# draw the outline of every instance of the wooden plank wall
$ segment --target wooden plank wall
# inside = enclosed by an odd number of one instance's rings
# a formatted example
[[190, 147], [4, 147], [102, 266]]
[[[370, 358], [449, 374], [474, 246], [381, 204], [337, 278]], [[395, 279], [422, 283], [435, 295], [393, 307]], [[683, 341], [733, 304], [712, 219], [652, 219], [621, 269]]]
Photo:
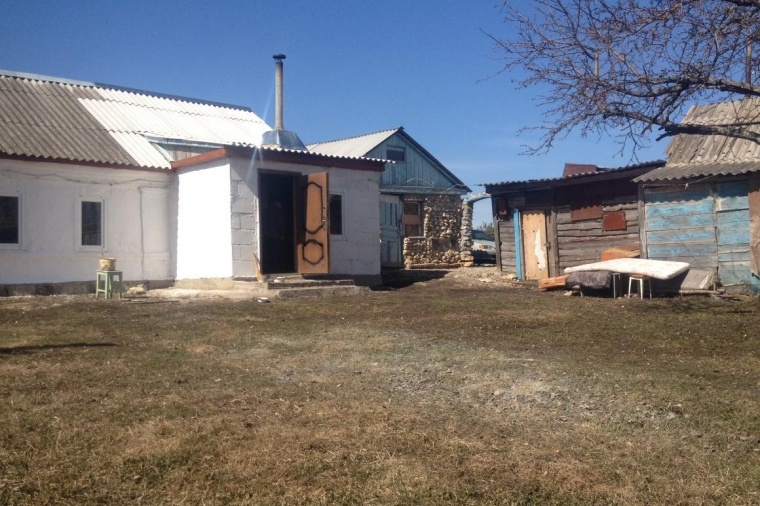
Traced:
[[715, 193], [715, 202], [717, 237], [718, 271], [721, 284], [727, 287], [748, 285], [751, 279], [750, 266], [749, 222], [750, 217], [749, 212], [748, 187], [746, 181], [716, 184]]
[[750, 219], [749, 185], [746, 180], [721, 183], [645, 189], [646, 240], [649, 258], [689, 262], [693, 268], [713, 270], [717, 272], [720, 283], [727, 288], [760, 290], [760, 281], [751, 274]]
[[512, 219], [507, 220], [502, 220], [498, 221], [500, 244], [499, 248], [500, 254], [501, 270], [503, 273], [516, 275], [516, 255], [514, 233], [514, 223]]
[[709, 186], [704, 185], [685, 188], [681, 186], [645, 189], [646, 238], [648, 258], [659, 260], [668, 260], [688, 262], [695, 268], [717, 270], [717, 243], [715, 237], [715, 224], [714, 203]]
[[557, 208], [556, 223], [559, 264], [559, 273], [568, 267], [599, 261], [601, 252], [611, 248], [639, 244], [639, 230], [638, 207], [637, 203], [629, 197], [602, 202], [603, 212], [625, 211], [626, 230], [614, 231], [603, 231], [602, 226], [602, 218], [572, 222], [570, 205]]

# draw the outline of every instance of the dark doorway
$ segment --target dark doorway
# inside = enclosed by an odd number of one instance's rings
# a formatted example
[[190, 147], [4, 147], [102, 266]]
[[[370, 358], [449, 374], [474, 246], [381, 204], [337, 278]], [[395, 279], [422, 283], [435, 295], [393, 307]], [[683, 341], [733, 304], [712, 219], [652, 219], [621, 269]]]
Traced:
[[263, 274], [290, 273], [296, 272], [295, 196], [297, 176], [293, 175], [277, 173], [260, 173], [259, 187], [261, 230], [261, 266]]

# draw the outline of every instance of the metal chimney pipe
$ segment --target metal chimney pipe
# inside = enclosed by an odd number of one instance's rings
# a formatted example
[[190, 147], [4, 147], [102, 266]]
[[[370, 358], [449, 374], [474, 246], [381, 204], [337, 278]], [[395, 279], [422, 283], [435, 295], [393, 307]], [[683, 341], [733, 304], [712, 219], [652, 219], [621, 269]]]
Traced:
[[293, 132], [285, 130], [283, 124], [283, 61], [285, 58], [285, 54], [276, 54], [272, 56], [275, 60], [275, 82], [276, 90], [275, 125], [274, 129], [263, 133], [261, 140], [261, 145], [265, 147], [301, 151], [309, 151], [297, 135]]
[[283, 60], [287, 57], [283, 54], [278, 53], [272, 56], [275, 60], [275, 91], [276, 95], [275, 98], [276, 102], [275, 107], [275, 123], [274, 130], [284, 130], [283, 121]]

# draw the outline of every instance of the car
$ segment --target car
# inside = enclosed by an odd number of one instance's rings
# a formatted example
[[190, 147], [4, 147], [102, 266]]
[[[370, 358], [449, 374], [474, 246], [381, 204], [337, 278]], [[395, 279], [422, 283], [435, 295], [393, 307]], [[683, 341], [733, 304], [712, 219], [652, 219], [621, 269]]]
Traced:
[[472, 239], [473, 245], [471, 250], [475, 263], [496, 263], [496, 249], [494, 239], [481, 230], [472, 230]]

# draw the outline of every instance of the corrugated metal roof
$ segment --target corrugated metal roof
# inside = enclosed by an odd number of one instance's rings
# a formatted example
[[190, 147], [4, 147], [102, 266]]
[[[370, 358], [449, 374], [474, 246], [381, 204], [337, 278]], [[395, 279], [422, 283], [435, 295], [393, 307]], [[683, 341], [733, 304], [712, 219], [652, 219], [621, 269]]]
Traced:
[[308, 149], [313, 152], [337, 156], [362, 157], [394, 135], [399, 134], [405, 138], [408, 142], [416, 147], [420, 152], [425, 154], [436, 167], [453, 183], [454, 187], [468, 192], [472, 191], [460, 179], [406, 132], [402, 126], [397, 128], [385, 130], [364, 135], [307, 145]]
[[359, 136], [331, 141], [316, 143], [307, 145], [308, 151], [331, 155], [353, 157], [361, 157], [402, 129], [400, 128], [391, 129]]
[[[662, 181], [717, 176], [736, 176], [760, 171], [760, 144], [749, 140], [717, 135], [698, 135], [680, 134], [673, 139], [666, 150], [668, 161], [666, 166], [639, 177], [634, 181], [641, 182]], [[687, 124], [701, 124], [726, 125], [747, 124], [747, 131], [760, 132], [760, 99], [749, 98], [744, 100], [697, 106], [693, 106], [686, 115], [682, 123]]]
[[720, 176], [736, 176], [760, 171], [760, 160], [753, 162], [690, 164], [668, 165], [656, 170], [638, 177], [633, 181], [638, 182], [644, 182], [663, 181]]
[[656, 160], [617, 168], [609, 168], [597, 167], [597, 171], [569, 175], [556, 178], [548, 178], [528, 180], [508, 181], [492, 183], [485, 183], [479, 186], [485, 186], [489, 187], [518, 185], [547, 184], [561, 182], [583, 183], [583, 179], [587, 179], [595, 176], [602, 179], [612, 177], [632, 171], [650, 168], [654, 171], [663, 166], [667, 163], [663, 160]]
[[317, 152], [311, 150], [304, 152], [304, 151], [274, 146], [264, 146], [257, 148], [265, 151], [298, 154], [323, 158], [325, 159], [348, 160], [358, 160], [383, 163], [384, 164], [390, 163], [393, 164], [395, 162], [382, 159], [360, 156], [337, 155]]
[[119, 88], [114, 86], [0, 71], [0, 152], [8, 155], [153, 168], [170, 168], [169, 160], [149, 141], [155, 138], [220, 145], [257, 145], [263, 133], [271, 128], [247, 108]]
[[[717, 135], [688, 135], [682, 134], [675, 137], [666, 150], [669, 165], [689, 164], [732, 163], [750, 162], [760, 160], [760, 145], [750, 140], [741, 139]], [[696, 106], [692, 107], [684, 118], [682, 124], [711, 125], [724, 125], [747, 124], [747, 131], [760, 132], [760, 99], [746, 99], [738, 101]]]

